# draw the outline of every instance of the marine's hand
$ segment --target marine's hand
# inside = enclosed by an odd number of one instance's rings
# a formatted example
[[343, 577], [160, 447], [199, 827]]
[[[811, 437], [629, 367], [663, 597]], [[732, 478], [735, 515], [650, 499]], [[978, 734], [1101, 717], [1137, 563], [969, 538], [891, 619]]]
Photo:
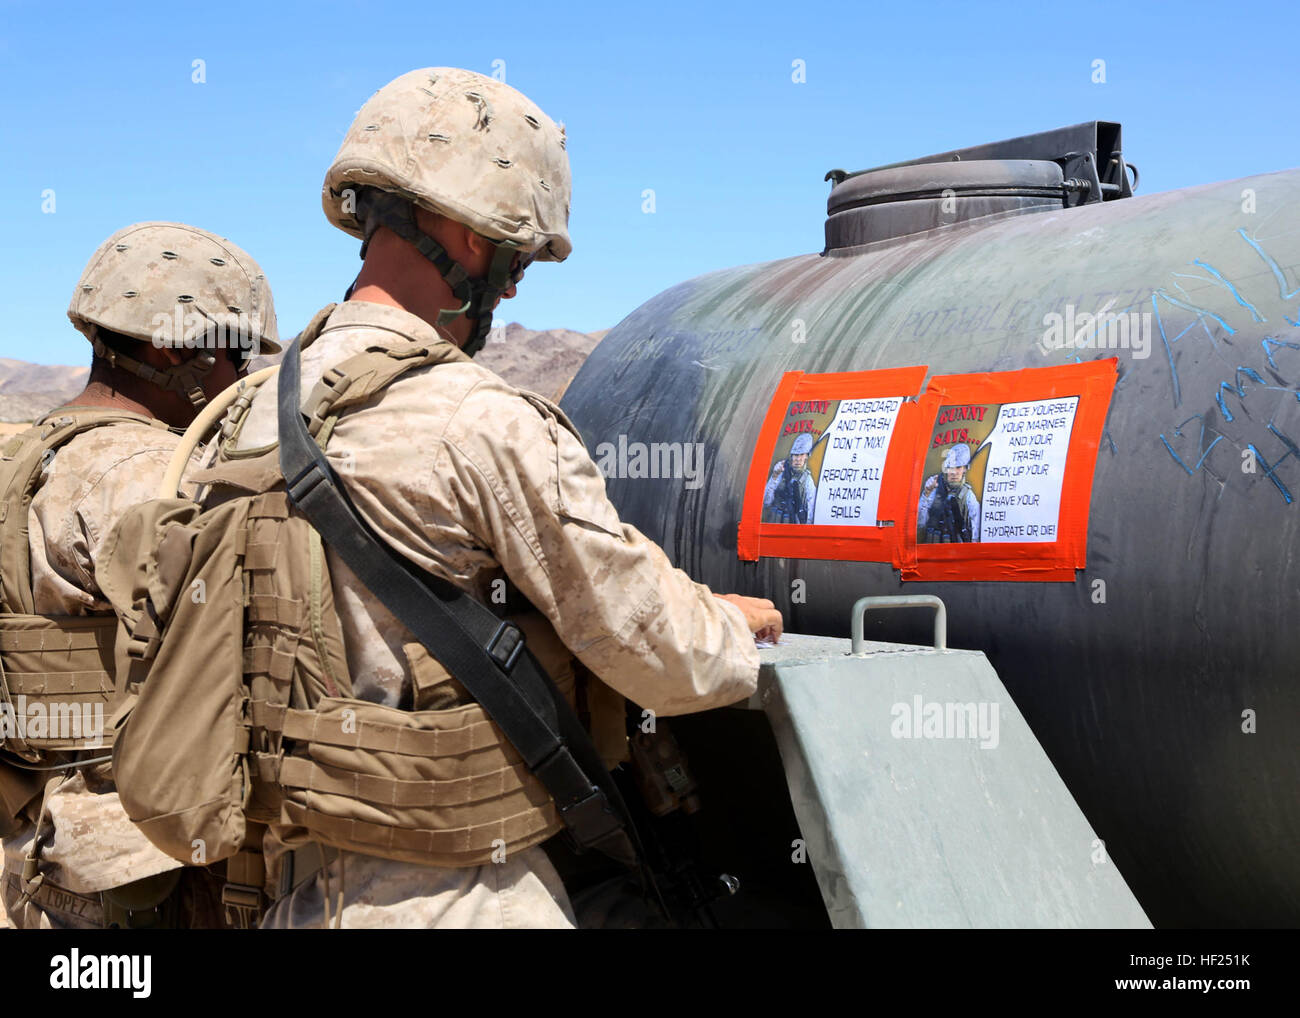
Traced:
[[929, 495], [937, 486], [939, 478], [938, 475], [932, 475], [925, 483], [922, 494]]
[[715, 597], [728, 602], [740, 608], [750, 629], [756, 640], [776, 643], [783, 632], [783, 619], [771, 600], [734, 594], [722, 594], [714, 593]]
[[778, 476], [783, 472], [784, 464], [784, 459], [776, 463], [772, 472], [772, 476]]

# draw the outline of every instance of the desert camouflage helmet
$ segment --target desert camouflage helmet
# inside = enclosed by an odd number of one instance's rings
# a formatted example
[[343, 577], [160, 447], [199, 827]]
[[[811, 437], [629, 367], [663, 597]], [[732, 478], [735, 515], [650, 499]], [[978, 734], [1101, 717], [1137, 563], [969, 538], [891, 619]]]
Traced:
[[[322, 191], [322, 204], [330, 223], [365, 241], [382, 225], [415, 245], [438, 268], [462, 306], [439, 316], [442, 325], [463, 313], [477, 324], [464, 350], [471, 355], [480, 349], [489, 329], [493, 304], [532, 260], [564, 261], [572, 249], [568, 233], [570, 174], [563, 129], [516, 89], [482, 74], [456, 68], [428, 68], [404, 74], [375, 93], [360, 110], [327, 173]], [[494, 242], [497, 247], [486, 280], [471, 279], [437, 242], [417, 228], [413, 205], [446, 216]]]
[[951, 447], [946, 453], [942, 462], [942, 469], [969, 467], [971, 460], [970, 446], [961, 442]]
[[[137, 223], [113, 234], [93, 254], [77, 283], [67, 313], [74, 326], [91, 340], [97, 354], [163, 388], [185, 393], [197, 407], [203, 405], [202, 379], [215, 362], [214, 349], [228, 344], [249, 356], [280, 351], [272, 295], [266, 279], [257, 263], [238, 246], [209, 232], [183, 224], [160, 222]], [[197, 355], [174, 368], [156, 369], [107, 346], [98, 335], [99, 328], [157, 346], [200, 348]]]

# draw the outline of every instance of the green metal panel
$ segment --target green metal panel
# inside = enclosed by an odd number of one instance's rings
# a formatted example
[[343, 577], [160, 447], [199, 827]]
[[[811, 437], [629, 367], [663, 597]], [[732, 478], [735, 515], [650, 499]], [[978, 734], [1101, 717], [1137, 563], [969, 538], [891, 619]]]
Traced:
[[1150, 928], [1146, 916], [983, 654], [868, 642], [864, 656], [849, 656], [850, 640], [787, 635], [782, 646], [763, 650], [759, 690], [749, 706], [764, 708], [777, 736], [797, 817], [831, 920], [836, 927], [1080, 928]]

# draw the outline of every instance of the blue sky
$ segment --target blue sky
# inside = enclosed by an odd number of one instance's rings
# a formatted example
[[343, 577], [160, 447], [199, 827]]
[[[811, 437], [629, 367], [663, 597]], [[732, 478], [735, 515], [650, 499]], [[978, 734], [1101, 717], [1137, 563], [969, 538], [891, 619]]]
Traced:
[[[1300, 16], [1291, 0], [1270, 2], [897, 4], [852, 3], [458, 4], [321, 3], [83, 4], [0, 3], [0, 129], [7, 173], [0, 196], [7, 232], [0, 259], [9, 298], [0, 333], [0, 355], [45, 363], [86, 363], [90, 353], [64, 316], [73, 287], [93, 248], [116, 229], [142, 219], [179, 220], [228, 236], [262, 263], [274, 289], [281, 331], [291, 335], [322, 304], [339, 297], [358, 267], [357, 242], [328, 225], [320, 211], [320, 182], [355, 112], [374, 90], [410, 68], [453, 65], [489, 73], [503, 60], [506, 80], [567, 126], [574, 181], [571, 257], [562, 265], [537, 265], [497, 318], [536, 328], [606, 329], [667, 286], [709, 270], [821, 250], [828, 168], [857, 169], [1088, 120], [1119, 120], [1144, 194], [1298, 166], [1295, 52]], [[655, 190], [656, 213], [642, 213], [642, 191]], [[1106, 83], [1091, 81], [1097, 59], [1105, 61]], [[205, 82], [192, 82], [194, 60], [204, 60]], [[54, 190], [55, 212], [41, 211], [45, 190]], [[791, 80], [796, 59], [806, 66], [806, 82]]]

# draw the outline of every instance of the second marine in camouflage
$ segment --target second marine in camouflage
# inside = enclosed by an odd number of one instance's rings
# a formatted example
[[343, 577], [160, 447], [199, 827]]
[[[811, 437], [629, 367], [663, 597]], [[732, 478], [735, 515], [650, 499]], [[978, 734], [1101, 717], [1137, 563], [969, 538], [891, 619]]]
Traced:
[[[217, 884], [201, 869], [187, 870], [154, 847], [123, 813], [107, 760], [110, 716], [115, 704], [112, 672], [114, 621], [95, 575], [110, 530], [127, 508], [154, 497], [180, 437], [167, 426], [184, 427], [208, 398], [234, 382], [250, 355], [278, 350], [271, 293], [256, 262], [232, 243], [200, 229], [173, 223], [139, 223], [113, 234], [92, 256], [72, 295], [68, 318], [93, 344], [94, 358], [86, 390], [4, 446], [1, 471], [10, 505], [20, 504], [24, 486], [33, 493], [28, 518], [8, 513], [4, 533], [4, 612], [0, 620], [6, 642], [7, 704], [39, 704], [51, 718], [60, 710], [94, 720], [98, 731], [3, 740], [15, 764], [1, 764], [0, 783], [21, 774], [39, 778], [38, 791], [16, 817], [5, 816], [16, 829], [4, 842], [4, 904], [16, 926], [77, 929], [110, 926], [222, 926]], [[34, 475], [22, 468], [33, 453]], [[30, 592], [18, 581], [29, 570]], [[100, 762], [78, 767], [68, 765], [93, 758]]]

